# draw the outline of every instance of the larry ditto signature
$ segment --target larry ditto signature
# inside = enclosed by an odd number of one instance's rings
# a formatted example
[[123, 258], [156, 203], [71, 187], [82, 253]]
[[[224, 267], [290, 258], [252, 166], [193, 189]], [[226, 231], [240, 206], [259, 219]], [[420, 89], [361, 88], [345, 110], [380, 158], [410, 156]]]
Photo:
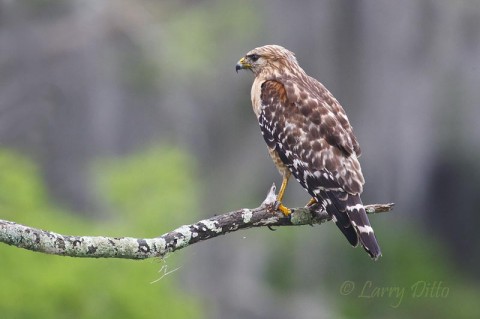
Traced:
[[394, 308], [398, 308], [401, 304], [405, 297], [416, 298], [448, 298], [450, 288], [442, 281], [424, 281], [420, 280], [407, 287], [408, 286], [381, 286], [376, 284], [372, 281], [366, 281], [361, 285], [357, 287], [354, 281], [344, 281], [340, 287], [340, 295], [352, 295], [361, 298], [371, 299], [372, 298], [386, 298], [392, 300], [391, 306]]

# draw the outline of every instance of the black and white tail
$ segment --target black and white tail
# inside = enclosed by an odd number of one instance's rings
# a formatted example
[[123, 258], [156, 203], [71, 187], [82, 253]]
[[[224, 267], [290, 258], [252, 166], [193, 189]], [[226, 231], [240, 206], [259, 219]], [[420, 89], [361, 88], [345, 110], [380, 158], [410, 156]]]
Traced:
[[323, 192], [323, 197], [328, 199], [317, 199], [331, 216], [337, 226], [342, 232], [348, 240], [352, 246], [356, 247], [360, 241], [360, 243], [373, 260], [377, 260], [381, 255], [381, 251], [361, 200], [359, 195], [354, 195], [343, 192]]
[[346, 212], [349, 218], [351, 223], [357, 234], [360, 242], [362, 246], [375, 261], [381, 255], [381, 251], [377, 241], [372, 227], [371, 226], [362, 202], [359, 195], [353, 195], [349, 194], [347, 201]]

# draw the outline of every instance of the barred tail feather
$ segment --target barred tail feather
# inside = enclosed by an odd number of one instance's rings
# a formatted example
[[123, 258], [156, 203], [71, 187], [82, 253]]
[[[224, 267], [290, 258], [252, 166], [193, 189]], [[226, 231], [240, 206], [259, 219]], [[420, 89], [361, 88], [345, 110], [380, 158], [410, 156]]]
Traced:
[[337, 211], [339, 210], [334, 209], [334, 213], [332, 215], [332, 219], [335, 223], [336, 225], [344, 235], [352, 246], [356, 247], [358, 244], [358, 237], [357, 232], [352, 226], [352, 224], [349, 219], [347, 214], [340, 212]]
[[354, 195], [340, 191], [321, 191], [317, 199], [323, 208], [331, 215], [333, 220], [352, 246], [356, 247], [359, 242], [373, 260], [377, 260], [381, 255], [381, 251], [367, 216], [362, 202], [358, 194]]
[[353, 195], [349, 194], [347, 201], [346, 212], [352, 225], [356, 232], [358, 236], [360, 242], [362, 246], [371, 257], [372, 259], [377, 260], [381, 255], [381, 251], [376, 239], [373, 229], [370, 224], [363, 205], [359, 195]]
[[323, 210], [327, 212], [340, 230], [344, 235], [352, 246], [356, 247], [358, 244], [358, 237], [357, 233], [353, 227], [348, 216], [345, 212], [340, 212], [339, 210], [329, 197], [326, 192], [320, 192], [320, 196], [316, 197], [317, 201]]

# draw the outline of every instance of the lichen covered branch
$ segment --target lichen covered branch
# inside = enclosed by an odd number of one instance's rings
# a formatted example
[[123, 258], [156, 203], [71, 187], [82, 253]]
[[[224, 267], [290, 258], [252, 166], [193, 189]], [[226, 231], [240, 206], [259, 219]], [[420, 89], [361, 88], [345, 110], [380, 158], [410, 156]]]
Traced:
[[[0, 242], [21, 248], [44, 253], [64, 256], [77, 257], [104, 258], [143, 259], [155, 257], [164, 257], [167, 253], [175, 251], [193, 244], [202, 241], [242, 229], [267, 226], [294, 226], [320, 224], [331, 219], [329, 215], [316, 206], [292, 209], [292, 214], [288, 217], [277, 211], [276, 206], [275, 185], [273, 185], [264, 202], [256, 209], [242, 209], [205, 219], [190, 225], [184, 225], [159, 237], [146, 239], [126, 237], [80, 236], [68, 236], [26, 226], [9, 221], [0, 220]], [[375, 204], [365, 206], [367, 213], [371, 214], [391, 211], [394, 204]]]

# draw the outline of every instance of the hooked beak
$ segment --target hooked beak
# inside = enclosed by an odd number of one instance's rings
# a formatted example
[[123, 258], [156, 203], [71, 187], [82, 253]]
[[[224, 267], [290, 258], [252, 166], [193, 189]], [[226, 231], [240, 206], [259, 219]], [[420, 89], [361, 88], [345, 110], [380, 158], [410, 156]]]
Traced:
[[246, 69], [250, 69], [252, 65], [247, 62], [245, 57], [242, 57], [237, 63], [235, 67], [236, 72], [238, 73], [239, 70]]

